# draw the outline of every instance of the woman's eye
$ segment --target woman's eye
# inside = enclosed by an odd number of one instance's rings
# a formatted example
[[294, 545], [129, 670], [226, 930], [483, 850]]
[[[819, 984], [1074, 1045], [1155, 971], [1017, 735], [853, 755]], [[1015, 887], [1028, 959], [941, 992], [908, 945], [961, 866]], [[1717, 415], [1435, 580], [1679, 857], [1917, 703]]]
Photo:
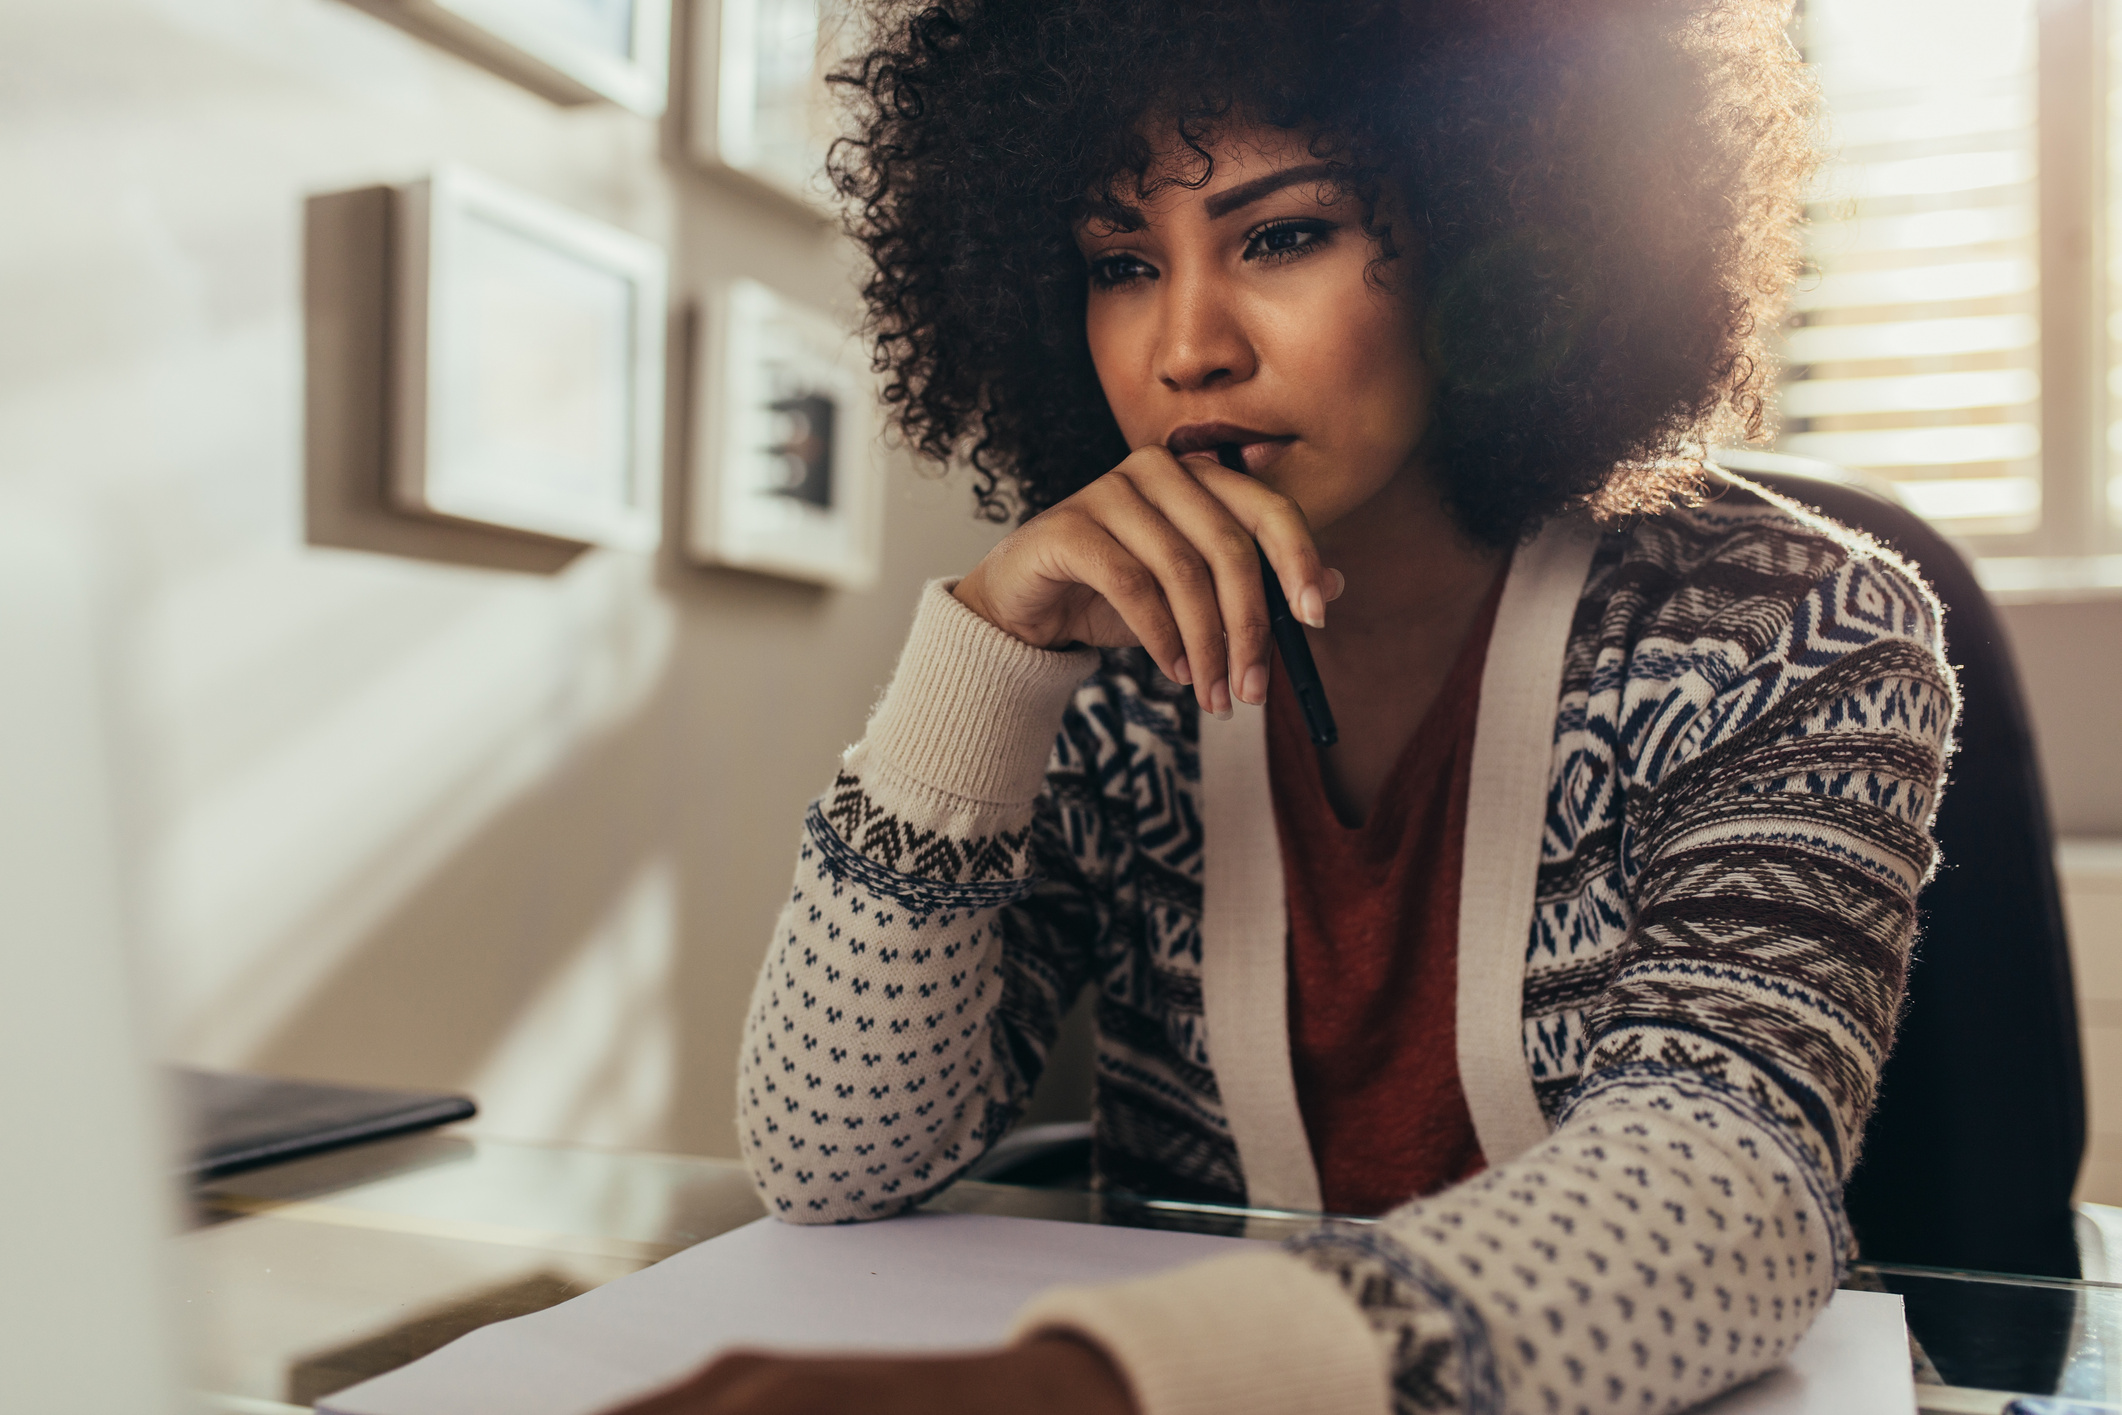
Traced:
[[1249, 234], [1244, 257], [1249, 260], [1292, 256], [1323, 245], [1333, 228], [1330, 223], [1319, 221], [1291, 221], [1266, 226]]
[[1138, 257], [1123, 253], [1094, 258], [1088, 263], [1092, 283], [1102, 289], [1111, 289], [1154, 274], [1154, 269]]

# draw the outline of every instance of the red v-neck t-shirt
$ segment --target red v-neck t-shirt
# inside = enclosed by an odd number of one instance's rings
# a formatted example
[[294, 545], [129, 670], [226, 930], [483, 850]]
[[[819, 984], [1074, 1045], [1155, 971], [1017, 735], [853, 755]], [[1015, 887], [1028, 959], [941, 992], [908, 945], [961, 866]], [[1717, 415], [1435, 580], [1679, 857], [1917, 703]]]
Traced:
[[1297, 1095], [1328, 1212], [1375, 1215], [1466, 1178], [1484, 1167], [1456, 1064], [1456, 947], [1465, 822], [1479, 688], [1501, 588], [1500, 578], [1479, 613], [1437, 699], [1398, 759], [1366, 821], [1354, 828], [1342, 825], [1326, 797], [1319, 759], [1278, 656], [1273, 666], [1268, 713], [1269, 769], [1285, 876], [1289, 927], [1288, 1026]]

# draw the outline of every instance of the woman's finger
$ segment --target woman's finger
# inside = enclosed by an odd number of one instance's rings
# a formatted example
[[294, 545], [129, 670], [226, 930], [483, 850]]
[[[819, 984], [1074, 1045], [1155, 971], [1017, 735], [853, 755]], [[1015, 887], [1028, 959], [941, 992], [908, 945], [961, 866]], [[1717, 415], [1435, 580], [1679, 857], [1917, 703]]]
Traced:
[[1253, 539], [1224, 503], [1195, 480], [1189, 468], [1155, 447], [1122, 465], [1122, 476], [1154, 509], [1154, 513], [1186, 540], [1208, 572], [1226, 654], [1230, 687], [1240, 700], [1257, 705], [1265, 702], [1271, 646], [1271, 632], [1258, 552]]
[[1241, 473], [1200, 458], [1189, 458], [1189, 469], [1197, 482], [1224, 504], [1260, 547], [1276, 571], [1287, 600], [1299, 620], [1313, 628], [1324, 628], [1325, 603], [1331, 598], [1326, 592], [1325, 568], [1303, 512], [1294, 500]]
[[1188, 670], [1181, 663], [1187, 652], [1186, 643], [1154, 572], [1095, 519], [1087, 519], [1083, 530], [1073, 537], [1065, 552], [1068, 576], [1103, 598], [1166, 675], [1175, 678]]
[[[1208, 562], [1198, 545], [1127, 477], [1106, 478], [1095, 503], [1101, 526], [1153, 573], [1184, 642], [1179, 671], [1165, 670], [1177, 682], [1191, 681], [1201, 708], [1219, 716], [1229, 715], [1233, 681], [1224, 596], [1219, 593], [1222, 577]], [[1257, 593], [1259, 578], [1255, 569], [1254, 588]]]
[[1245, 702], [1265, 702], [1271, 634], [1259, 560], [1265, 553], [1296, 616], [1313, 627], [1323, 627], [1325, 605], [1331, 597], [1327, 575], [1303, 513], [1291, 499], [1202, 455], [1174, 460], [1163, 447], [1144, 448], [1122, 466], [1195, 544], [1215, 568], [1229, 636], [1232, 679]]

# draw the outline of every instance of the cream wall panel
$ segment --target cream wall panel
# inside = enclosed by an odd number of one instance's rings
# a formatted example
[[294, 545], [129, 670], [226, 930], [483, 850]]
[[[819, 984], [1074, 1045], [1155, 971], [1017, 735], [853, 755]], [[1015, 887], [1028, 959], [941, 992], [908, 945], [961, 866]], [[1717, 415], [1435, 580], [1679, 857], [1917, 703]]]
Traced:
[[2044, 768], [2048, 800], [2057, 832], [2066, 837], [2122, 838], [2122, 736], [2114, 732], [2118, 702], [2122, 702], [2122, 598], [2108, 597], [2077, 602], [2003, 604], [1997, 607], [2015, 653]]
[[2084, 1047], [2088, 1113], [2087, 1159], [2079, 1184], [2079, 1199], [2104, 1204], [2122, 1204], [2122, 840], [2066, 840], [2058, 853], [2072, 952]]

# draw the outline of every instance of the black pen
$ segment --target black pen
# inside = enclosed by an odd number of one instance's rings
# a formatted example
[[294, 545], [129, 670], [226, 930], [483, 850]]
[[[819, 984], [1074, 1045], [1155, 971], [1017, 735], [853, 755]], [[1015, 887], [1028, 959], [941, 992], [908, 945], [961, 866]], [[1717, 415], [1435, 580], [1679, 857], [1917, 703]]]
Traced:
[[[1339, 736], [1302, 624], [1293, 614], [1276, 573], [1263, 550], [1259, 552], [1263, 580], [1273, 637], [1281, 653], [1285, 668], [1303, 712], [1312, 741], [1319, 746], [1333, 746]], [[1226, 467], [1242, 473], [1246, 470], [1238, 444], [1223, 443], [1216, 448], [1217, 459]]]

